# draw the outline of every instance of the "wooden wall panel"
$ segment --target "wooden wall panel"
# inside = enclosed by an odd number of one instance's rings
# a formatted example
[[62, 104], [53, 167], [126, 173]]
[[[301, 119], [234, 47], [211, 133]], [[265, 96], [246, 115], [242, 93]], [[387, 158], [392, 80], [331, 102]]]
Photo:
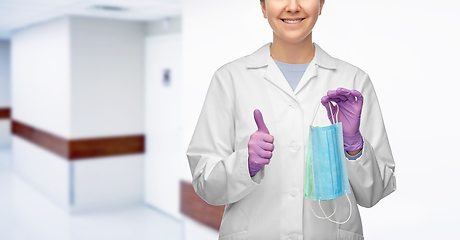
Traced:
[[207, 203], [198, 196], [194, 190], [192, 184], [188, 182], [182, 181], [180, 183], [181, 200], [180, 198], [180, 211], [185, 215], [205, 225], [215, 229], [219, 231], [221, 222], [225, 208], [225, 206], [214, 206]]
[[12, 133], [17, 136], [48, 150], [57, 154], [65, 158], [68, 158], [68, 144], [66, 140], [60, 137], [44, 131], [38, 129], [26, 124], [20, 122], [16, 120], [12, 120]]
[[11, 112], [10, 108], [0, 108], [0, 119], [7, 119], [11, 118]]
[[25, 124], [15, 120], [12, 120], [12, 133], [17, 136], [57, 154], [68, 160], [75, 160], [100, 157], [128, 154], [144, 153], [144, 143], [145, 145], [144, 135], [126, 136], [80, 139], [68, 140]]
[[89, 158], [127, 154], [144, 153], [144, 135], [138, 135], [136, 136], [126, 136], [120, 137], [100, 138], [71, 140], [69, 140], [69, 159], [73, 160]]

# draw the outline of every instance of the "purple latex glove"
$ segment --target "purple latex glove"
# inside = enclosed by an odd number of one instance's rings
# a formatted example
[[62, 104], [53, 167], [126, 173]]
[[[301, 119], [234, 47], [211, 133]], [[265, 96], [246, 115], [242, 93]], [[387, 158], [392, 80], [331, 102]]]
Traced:
[[[339, 88], [336, 90], [332, 90], [328, 91], [326, 96], [322, 97], [321, 101], [324, 107], [326, 107], [329, 119], [333, 123], [332, 117], [334, 117], [334, 122], [337, 116], [337, 106], [334, 106], [331, 102], [336, 102], [339, 108], [338, 115], [338, 122], [342, 122], [344, 146], [344, 150], [349, 151], [353, 151], [357, 150], [362, 149], [363, 145], [363, 139], [361, 135], [359, 130], [361, 113], [363, 104], [363, 96], [359, 91], [355, 90], [350, 90], [343, 88]], [[330, 107], [332, 108], [333, 116], [331, 116]]]
[[270, 135], [268, 130], [263, 120], [261, 112], [257, 108], [254, 111], [254, 117], [258, 130], [251, 135], [248, 144], [248, 150], [249, 156], [248, 161], [248, 165], [250, 176], [252, 177], [258, 173], [265, 165], [269, 164], [270, 160], [272, 156], [272, 152], [274, 149], [273, 140], [274, 142], [274, 136]]

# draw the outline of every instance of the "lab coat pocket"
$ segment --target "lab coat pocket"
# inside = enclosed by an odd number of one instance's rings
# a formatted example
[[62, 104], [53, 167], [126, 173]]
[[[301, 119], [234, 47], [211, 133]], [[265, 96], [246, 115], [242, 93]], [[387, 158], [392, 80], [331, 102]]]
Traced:
[[247, 231], [242, 231], [244, 232], [240, 232], [232, 234], [222, 237], [219, 238], [219, 240], [247, 240], [249, 239], [247, 233]]
[[355, 233], [347, 231], [340, 229], [338, 229], [337, 234], [337, 239], [340, 240], [364, 240], [364, 237], [362, 235]]

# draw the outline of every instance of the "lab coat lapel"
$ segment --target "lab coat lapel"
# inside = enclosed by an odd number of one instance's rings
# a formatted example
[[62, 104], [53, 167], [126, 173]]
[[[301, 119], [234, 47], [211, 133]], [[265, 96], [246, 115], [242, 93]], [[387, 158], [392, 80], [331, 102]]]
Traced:
[[316, 54], [313, 60], [312, 60], [302, 77], [294, 92], [294, 94], [296, 94], [304, 87], [305, 87], [309, 80], [315, 77], [317, 77], [318, 73], [318, 67], [316, 64]]
[[315, 43], [313, 43], [315, 47], [315, 55], [301, 79], [299, 83], [294, 92], [296, 94], [304, 88], [310, 80], [316, 77], [318, 77], [318, 68], [322, 67], [320, 68], [331, 70], [335, 70], [337, 67], [335, 60]]
[[264, 78], [273, 84], [281, 90], [290, 96], [294, 99], [297, 99], [289, 84], [280, 70], [270, 55], [270, 49], [271, 43], [267, 43], [252, 54], [250, 56], [247, 64], [247, 68], [251, 69], [252, 68], [266, 68], [264, 75]]
[[276, 86], [294, 99], [296, 99], [296, 97], [289, 84], [280, 70], [272, 58], [269, 58], [268, 66], [264, 76], [264, 78], [272, 83]]

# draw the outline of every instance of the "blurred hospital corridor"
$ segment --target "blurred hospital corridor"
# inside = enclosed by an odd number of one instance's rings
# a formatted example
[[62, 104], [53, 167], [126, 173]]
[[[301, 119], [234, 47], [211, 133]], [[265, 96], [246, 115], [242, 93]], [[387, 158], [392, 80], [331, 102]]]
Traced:
[[[212, 79], [216, 72], [226, 64], [253, 53], [273, 40], [273, 31], [261, 10], [260, 0], [0, 0], [0, 240], [217, 240], [225, 206], [212, 206], [195, 194], [192, 184], [192, 174], [209, 176], [215, 166], [192, 173], [186, 152], [195, 130]], [[315, 26], [313, 41], [335, 58], [344, 60], [368, 73], [376, 90], [396, 166], [397, 190], [371, 208], [359, 207], [365, 239], [377, 240], [398, 239], [455, 239], [459, 213], [457, 176], [460, 164], [458, 152], [460, 128], [455, 127], [457, 86], [460, 81], [457, 73], [460, 51], [460, 4], [458, 0], [448, 0], [440, 4], [433, 1], [408, 0], [404, 1], [327, 0]], [[312, 111], [287, 102], [282, 111]], [[257, 130], [256, 123], [242, 127]], [[240, 143], [250, 136], [238, 136]]]
[[29, 183], [20, 177], [14, 174], [11, 164], [11, 151], [6, 149], [0, 149], [0, 197], [0, 239], [11, 240], [27, 239], [42, 240], [70, 240], [83, 239], [87, 240], [106, 239], [120, 240], [131, 239], [153, 239], [178, 240], [182, 239], [183, 227], [181, 222], [166, 215], [157, 209], [142, 205], [102, 212], [71, 216], [57, 206]]
[[184, 125], [194, 125], [199, 106], [193, 108], [183, 107], [184, 103], [198, 103], [200, 99], [190, 101], [184, 90], [197, 85], [194, 80], [187, 83], [183, 78], [184, 39], [183, 8], [185, 1], [177, 0], [92, 1], [72, 0], [61, 1], [51, 0], [0, 0], [0, 240], [128, 239], [193, 240], [217, 239], [223, 207], [210, 206], [196, 195], [191, 184], [191, 176], [185, 151], [189, 140], [183, 136], [188, 129]]

